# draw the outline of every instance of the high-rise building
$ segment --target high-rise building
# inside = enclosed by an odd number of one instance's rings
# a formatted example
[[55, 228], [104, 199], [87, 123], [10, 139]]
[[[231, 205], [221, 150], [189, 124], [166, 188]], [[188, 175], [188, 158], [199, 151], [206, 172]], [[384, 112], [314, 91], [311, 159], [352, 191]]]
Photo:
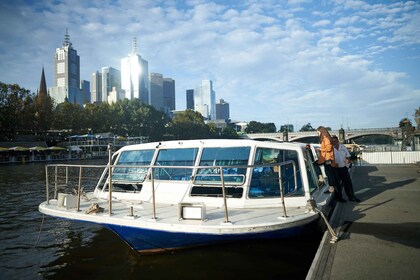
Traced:
[[101, 98], [103, 97], [102, 92], [102, 73], [98, 72], [100, 71], [95, 71], [97, 72], [92, 73], [91, 78], [91, 102], [94, 103], [98, 103], [106, 101], [106, 99], [104, 100]]
[[80, 88], [82, 93], [83, 103], [83, 104], [90, 103], [91, 101], [90, 84], [90, 82], [85, 80], [81, 80], [80, 83]]
[[230, 119], [230, 116], [229, 103], [226, 102], [222, 99], [220, 99], [219, 103], [216, 104], [216, 119], [219, 120], [224, 120], [226, 121]]
[[101, 91], [102, 95], [102, 99], [101, 97], [102, 102], [107, 102], [109, 93], [115, 88], [116, 91], [119, 92], [121, 88], [121, 71], [112, 67], [107, 66], [109, 67], [103, 67], [102, 70], [102, 89]]
[[176, 109], [175, 102], [176, 104], [175, 95], [175, 82], [176, 81], [171, 78], [164, 78], [163, 81], [163, 105], [165, 112], [167, 112], [172, 111]]
[[158, 110], [162, 111], [169, 115], [171, 111], [175, 110], [175, 81], [171, 78], [164, 78], [162, 74], [158, 73], [150, 73], [150, 105], [151, 105]]
[[210, 120], [215, 120], [216, 115], [215, 102], [215, 92], [213, 89], [213, 84], [211, 80], [202, 80], [200, 84], [195, 88], [194, 93], [194, 110], [200, 113], [205, 119]]
[[121, 100], [125, 98], [125, 95], [123, 91], [114, 87], [113, 87], [111, 91], [108, 94], [107, 98], [107, 102], [110, 104], [115, 103], [119, 100]]
[[80, 88], [80, 58], [77, 54], [77, 52], [72, 46], [67, 29], [64, 38], [64, 42], [61, 48], [57, 48], [54, 57], [54, 87], [50, 88], [50, 94], [57, 104], [66, 101], [83, 105], [83, 97]]
[[149, 87], [148, 62], [141, 57], [141, 56], [137, 54], [137, 43], [136, 38], [133, 38], [132, 48], [132, 52], [125, 58], [121, 59], [121, 87], [125, 92], [125, 96], [129, 99], [138, 98], [147, 104], [150, 104], [149, 95]]
[[187, 90], [186, 91], [186, 109], [190, 109], [192, 110], [196, 109], [194, 107], [194, 91], [193, 89], [189, 89]]
[[163, 111], [163, 75], [158, 73], [151, 73], [150, 76], [150, 105], [154, 107], [156, 110]]

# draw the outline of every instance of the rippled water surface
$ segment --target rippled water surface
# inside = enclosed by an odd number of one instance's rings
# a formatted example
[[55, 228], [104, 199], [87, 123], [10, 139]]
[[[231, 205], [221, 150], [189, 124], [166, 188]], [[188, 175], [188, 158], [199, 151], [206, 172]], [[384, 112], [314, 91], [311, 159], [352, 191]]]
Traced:
[[140, 256], [134, 252], [122, 241], [111, 232], [96, 225], [59, 219], [43, 215], [38, 210], [38, 205], [45, 200], [45, 164], [39, 163], [26, 164], [0, 165], [0, 279], [169, 279], [275, 279], [304, 279], [310, 266], [320, 240], [320, 233], [310, 237], [273, 241], [245, 242], [198, 248], [151, 256]]

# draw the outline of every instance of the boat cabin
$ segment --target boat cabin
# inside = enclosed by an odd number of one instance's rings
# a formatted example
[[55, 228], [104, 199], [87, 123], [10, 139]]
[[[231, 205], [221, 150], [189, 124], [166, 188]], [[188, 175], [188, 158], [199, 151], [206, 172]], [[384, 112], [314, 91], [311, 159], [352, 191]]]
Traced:
[[315, 171], [314, 164], [316, 157], [315, 150], [306, 144], [298, 143], [281, 143], [250, 140], [195, 140], [159, 142], [127, 146], [120, 149], [113, 156], [111, 172], [104, 176], [103, 184], [99, 183], [95, 191], [96, 195], [105, 199], [109, 196], [109, 185], [112, 184], [112, 197], [120, 200], [143, 201], [151, 202], [154, 198], [156, 203], [176, 204], [181, 203], [203, 203], [209, 206], [222, 207], [224, 202], [223, 197], [229, 198], [229, 208], [249, 208], [279, 206], [281, 194], [287, 202], [287, 206], [298, 206], [305, 205], [307, 201], [318, 188], [318, 177]]

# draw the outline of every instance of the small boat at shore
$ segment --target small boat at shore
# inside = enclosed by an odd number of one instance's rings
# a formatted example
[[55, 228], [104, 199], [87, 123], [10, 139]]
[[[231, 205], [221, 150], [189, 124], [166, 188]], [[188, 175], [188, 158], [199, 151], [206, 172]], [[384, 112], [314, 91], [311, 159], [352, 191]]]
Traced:
[[[316, 154], [314, 148], [302, 143], [288, 143], [247, 140], [233, 140], [209, 139], [159, 142], [125, 146], [113, 154], [109, 152], [109, 163], [105, 166], [56, 164], [46, 165], [46, 200], [39, 205], [39, 212], [55, 217], [99, 224], [113, 231], [134, 250], [141, 254], [160, 252], [195, 246], [241, 240], [294, 237], [316, 222], [322, 212], [329, 209], [332, 196], [323, 192], [329, 188], [327, 184], [319, 185], [315, 167]], [[98, 170], [96, 177], [91, 169]]]

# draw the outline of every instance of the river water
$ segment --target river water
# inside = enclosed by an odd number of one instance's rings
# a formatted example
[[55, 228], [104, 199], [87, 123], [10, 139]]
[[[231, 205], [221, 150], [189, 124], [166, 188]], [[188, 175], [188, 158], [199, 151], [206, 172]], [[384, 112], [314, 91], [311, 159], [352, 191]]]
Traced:
[[303, 237], [284, 240], [255, 241], [196, 248], [158, 255], [148, 256], [140, 256], [131, 249], [113, 233], [96, 225], [59, 219], [41, 214], [38, 210], [38, 205], [45, 200], [45, 163], [40, 163], [0, 165], [0, 279], [156, 279], [252, 279], [304, 279], [314, 257], [321, 238], [321, 233]]

